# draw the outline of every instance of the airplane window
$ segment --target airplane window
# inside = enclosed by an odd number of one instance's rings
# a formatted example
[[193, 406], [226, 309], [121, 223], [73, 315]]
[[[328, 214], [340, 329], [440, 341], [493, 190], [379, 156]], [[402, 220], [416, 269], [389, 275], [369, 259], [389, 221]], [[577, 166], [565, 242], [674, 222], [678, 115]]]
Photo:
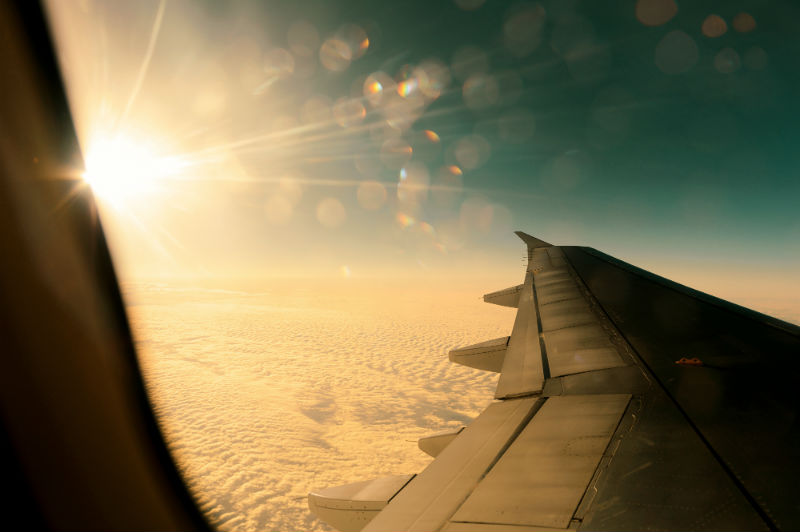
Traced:
[[521, 282], [524, 258], [514, 228], [530, 231], [554, 243], [593, 246], [690, 286], [800, 324], [798, 182], [795, 39], [800, 10], [790, 2], [706, 2], [698, 5], [665, 0], [614, 3], [559, 1], [500, 3], [471, 0], [447, 2], [122, 2], [49, 0], [46, 5], [85, 162], [84, 180], [94, 193], [119, 276], [151, 400], [178, 465], [210, 521], [223, 530], [328, 529], [307, 512], [306, 495], [313, 488], [420, 470], [431, 460], [415, 447], [420, 435], [463, 426], [490, 402], [498, 377], [448, 363], [448, 349], [509, 334], [515, 310], [483, 306], [480, 295]]

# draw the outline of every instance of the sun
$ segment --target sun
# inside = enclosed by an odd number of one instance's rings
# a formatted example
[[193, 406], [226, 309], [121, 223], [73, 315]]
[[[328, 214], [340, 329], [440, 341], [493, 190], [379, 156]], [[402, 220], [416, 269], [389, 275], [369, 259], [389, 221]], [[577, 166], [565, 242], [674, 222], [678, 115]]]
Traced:
[[135, 141], [125, 136], [97, 138], [90, 143], [86, 152], [84, 181], [91, 187], [97, 199], [118, 207], [131, 200], [156, 192], [160, 181], [177, 173], [183, 165], [178, 158], [157, 156], [147, 144]]

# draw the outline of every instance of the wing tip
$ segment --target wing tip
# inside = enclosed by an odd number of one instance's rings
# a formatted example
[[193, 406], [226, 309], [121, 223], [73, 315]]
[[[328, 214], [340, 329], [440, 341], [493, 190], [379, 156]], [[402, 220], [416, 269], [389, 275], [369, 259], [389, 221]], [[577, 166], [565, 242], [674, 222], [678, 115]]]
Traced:
[[529, 248], [533, 249], [543, 247], [550, 247], [553, 245], [521, 231], [515, 231], [515, 234], [527, 244]]

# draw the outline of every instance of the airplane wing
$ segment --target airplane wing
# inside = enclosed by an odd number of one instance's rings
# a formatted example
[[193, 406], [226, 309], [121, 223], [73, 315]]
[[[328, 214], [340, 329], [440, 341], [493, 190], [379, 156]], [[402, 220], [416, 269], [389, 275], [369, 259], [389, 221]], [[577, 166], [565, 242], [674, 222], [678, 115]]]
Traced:
[[518, 231], [529, 252], [524, 284], [483, 296], [487, 302], [518, 308], [511, 335], [451, 351], [449, 360], [479, 369], [501, 372], [493, 402], [465, 428], [420, 439], [419, 447], [436, 458], [420, 474], [391, 477], [324, 489], [309, 494], [309, 507], [318, 517], [340, 530], [498, 531], [583, 530], [800, 530], [800, 504], [796, 487], [800, 472], [800, 427], [798, 423], [800, 328], [679, 285], [589, 248], [555, 246]]

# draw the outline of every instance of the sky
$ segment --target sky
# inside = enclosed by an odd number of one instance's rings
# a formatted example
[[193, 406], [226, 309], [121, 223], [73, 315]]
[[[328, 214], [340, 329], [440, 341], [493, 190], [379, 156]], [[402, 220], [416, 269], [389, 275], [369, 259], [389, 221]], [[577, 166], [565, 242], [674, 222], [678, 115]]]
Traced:
[[312, 489], [384, 475], [418, 472], [430, 460], [414, 448], [418, 436], [464, 425], [490, 401], [496, 377], [448, 363], [448, 349], [511, 333], [514, 311], [483, 305], [479, 295], [523, 281], [525, 252], [512, 230], [522, 230], [554, 244], [590, 246], [680, 283], [800, 324], [800, 151], [795, 148], [800, 118], [797, 65], [800, 7], [789, 1], [740, 0], [679, 2], [675, 0], [502, 2], [492, 0], [380, 1], [45, 0], [84, 161], [76, 185], [93, 189], [123, 290], [148, 390], [172, 451], [209, 518], [225, 530], [325, 528], [306, 511], [305, 494]]
[[97, 196], [118, 272], [122, 278], [279, 277], [453, 279], [518, 277], [522, 246], [511, 231], [518, 228], [558, 245], [587, 245], [693, 287], [795, 321], [800, 320], [800, 230], [797, 134], [798, 115], [795, 29], [800, 21], [800, 9], [791, 2], [640, 0], [636, 2], [500, 2], [473, 0], [430, 2], [222, 2], [78, 0], [46, 3], [86, 164], [85, 177]]

